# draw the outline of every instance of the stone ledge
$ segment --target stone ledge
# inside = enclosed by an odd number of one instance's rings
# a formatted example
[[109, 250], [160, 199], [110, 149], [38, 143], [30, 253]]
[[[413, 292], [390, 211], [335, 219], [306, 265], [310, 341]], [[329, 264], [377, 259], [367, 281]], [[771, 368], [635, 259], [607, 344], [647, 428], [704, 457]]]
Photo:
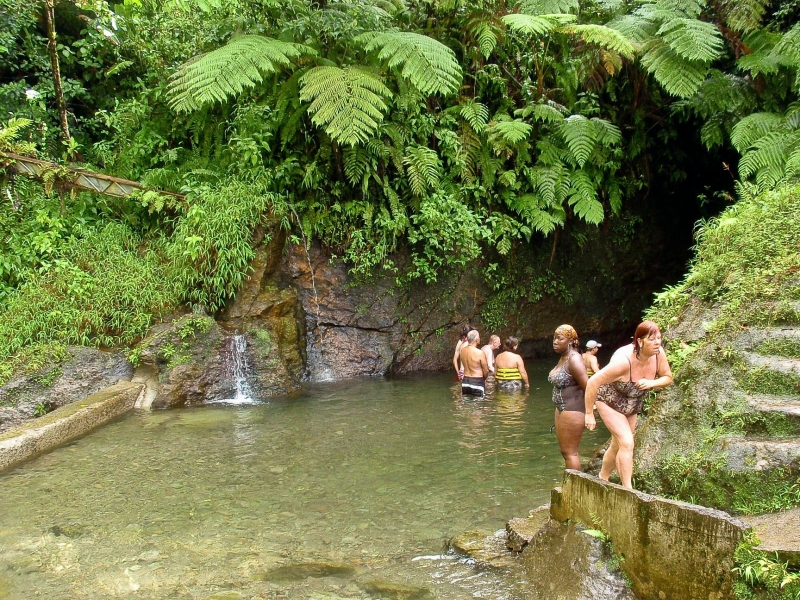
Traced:
[[605, 532], [618, 555], [622, 558], [621, 567], [631, 579], [633, 592], [641, 600], [684, 600], [688, 599], [719, 600], [733, 598], [733, 580], [734, 552], [750, 525], [721, 511], [630, 490], [577, 471], [566, 470], [563, 487], [552, 490], [550, 517], [560, 522], [577, 521]]
[[118, 417], [131, 409], [142, 391], [144, 385], [127, 382], [120, 382], [85, 398], [71, 403], [35, 420], [0, 434], [0, 471], [6, 470], [42, 453], [47, 452], [67, 442], [77, 438], [102, 425]]

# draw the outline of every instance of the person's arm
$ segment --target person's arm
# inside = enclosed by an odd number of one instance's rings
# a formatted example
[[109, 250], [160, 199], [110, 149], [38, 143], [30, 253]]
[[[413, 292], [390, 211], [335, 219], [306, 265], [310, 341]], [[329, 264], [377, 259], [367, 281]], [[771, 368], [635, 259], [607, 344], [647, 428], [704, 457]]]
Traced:
[[582, 356], [579, 353], [575, 352], [570, 355], [567, 368], [569, 372], [577, 382], [581, 389], [585, 391], [588, 379], [588, 375], [586, 369]]
[[597, 355], [591, 354], [588, 358], [590, 365], [591, 370], [595, 373], [599, 372], [600, 370], [599, 362], [596, 356]]
[[517, 368], [522, 378], [525, 387], [530, 387], [527, 373], [525, 369], [524, 362], [520, 356], [517, 361]]
[[453, 365], [457, 375], [459, 375], [460, 369], [459, 362], [460, 364], [460, 351], [462, 345], [460, 341], [456, 344], [456, 347], [453, 358]]
[[485, 353], [481, 352], [480, 363], [483, 374], [483, 377], [486, 378], [487, 377], [489, 373], [489, 369], [488, 364]]
[[629, 368], [629, 364], [625, 358], [621, 356], [613, 358], [609, 364], [589, 378], [585, 390], [585, 426], [590, 430], [594, 430], [596, 426], [596, 421], [594, 415], [594, 406], [599, 387], [617, 380], [625, 374]]
[[487, 361], [487, 365], [490, 372], [494, 372], [493, 357], [493, 353], [491, 345], [485, 345], [482, 349]]
[[674, 382], [671, 369], [664, 351], [660, 349], [658, 359], [658, 367], [655, 379], [649, 379], [643, 378], [637, 381], [636, 387], [641, 390], [647, 390], [660, 389], [669, 386]]

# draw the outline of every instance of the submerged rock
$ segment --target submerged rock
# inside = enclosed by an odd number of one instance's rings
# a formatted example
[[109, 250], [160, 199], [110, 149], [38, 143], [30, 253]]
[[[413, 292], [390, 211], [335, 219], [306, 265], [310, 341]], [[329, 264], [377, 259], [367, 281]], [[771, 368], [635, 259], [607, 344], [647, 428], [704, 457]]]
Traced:
[[355, 573], [356, 569], [351, 565], [343, 563], [329, 562], [304, 562], [285, 565], [263, 573], [254, 574], [253, 579], [267, 581], [278, 582], [297, 581], [309, 578], [336, 577], [350, 577]]
[[364, 591], [379, 598], [391, 600], [432, 600], [436, 597], [428, 588], [408, 585], [385, 581], [375, 580], [371, 580], [360, 585]]
[[453, 538], [450, 542], [450, 547], [456, 552], [472, 559], [484, 566], [499, 568], [508, 568], [513, 566], [514, 559], [506, 546], [507, 542], [506, 533], [503, 529], [494, 533], [478, 530], [464, 532]]

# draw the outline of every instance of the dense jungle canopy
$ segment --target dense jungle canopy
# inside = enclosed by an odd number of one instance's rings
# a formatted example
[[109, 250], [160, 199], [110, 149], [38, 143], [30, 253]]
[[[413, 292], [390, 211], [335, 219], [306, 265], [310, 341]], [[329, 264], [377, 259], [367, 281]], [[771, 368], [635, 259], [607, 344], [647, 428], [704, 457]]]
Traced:
[[[524, 265], [537, 286], [515, 290], [513, 264], [528, 246], [545, 243], [556, 254], [559, 233], [577, 223], [591, 226], [577, 234], [581, 249], [593, 229], [616, 217], [621, 238], [637, 204], [669, 187], [711, 213], [741, 193], [770, 188], [800, 177], [800, 2], [796, 0], [535, 0], [356, 0], [340, 2], [297, 0], [127, 0], [120, 3], [61, 0], [0, 0], [0, 151], [71, 163], [137, 181], [155, 190], [180, 192], [183, 199], [147, 191], [126, 199], [54, 192], [68, 177], [54, 168], [42, 184], [5, 172], [0, 209], [0, 379], [5, 380], [19, 364], [56, 358], [64, 344], [126, 345], [145, 333], [154, 315], [186, 302], [217, 311], [237, 291], [253, 255], [252, 232], [286, 230], [303, 244], [316, 240], [347, 262], [356, 277], [391, 272], [402, 282], [434, 282], [445, 269], [459, 268], [482, 256], [489, 285], [509, 292], [509, 305], [542, 293], [566, 293], [547, 265]], [[400, 249], [410, 258], [399, 265], [392, 259]]]

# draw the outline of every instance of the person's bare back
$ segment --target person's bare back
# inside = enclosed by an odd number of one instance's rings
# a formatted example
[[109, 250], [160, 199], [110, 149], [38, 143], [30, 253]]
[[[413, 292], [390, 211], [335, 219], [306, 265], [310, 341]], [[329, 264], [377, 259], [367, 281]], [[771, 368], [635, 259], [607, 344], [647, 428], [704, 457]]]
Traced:
[[489, 372], [488, 364], [485, 353], [480, 350], [476, 347], [478, 341], [461, 349], [461, 359], [464, 369], [464, 375], [470, 377], [487, 377]]

